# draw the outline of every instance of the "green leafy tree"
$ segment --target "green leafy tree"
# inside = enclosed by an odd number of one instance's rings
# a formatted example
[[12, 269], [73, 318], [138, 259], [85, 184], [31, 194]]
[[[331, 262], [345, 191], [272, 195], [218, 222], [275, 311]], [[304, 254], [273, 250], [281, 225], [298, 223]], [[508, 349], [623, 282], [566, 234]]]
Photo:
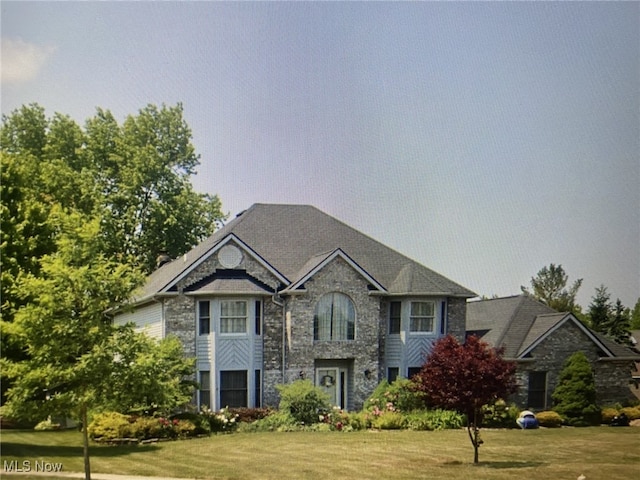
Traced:
[[631, 311], [630, 318], [631, 316], [630, 323], [630, 329], [635, 330], [640, 329], [640, 296], [637, 300], [635, 305]]
[[515, 363], [505, 360], [502, 356], [504, 350], [491, 348], [488, 344], [473, 336], [468, 337], [463, 345], [450, 335], [437, 341], [419, 373], [412, 378], [417, 384], [417, 388], [425, 394], [427, 406], [457, 411], [467, 416], [467, 429], [470, 440], [474, 448], [474, 463], [478, 463], [478, 450], [482, 443], [479, 432], [482, 421], [482, 406], [505, 398], [516, 391], [515, 373], [516, 369]]
[[600, 409], [596, 402], [596, 390], [593, 370], [584, 352], [578, 351], [568, 358], [559, 376], [558, 383], [552, 395], [554, 403], [553, 410], [560, 414], [569, 425], [579, 426], [598, 425], [600, 420]]
[[140, 110], [137, 116], [128, 116], [121, 127], [109, 111], [98, 110], [97, 115], [86, 122], [87, 148], [94, 170], [104, 228], [107, 233], [107, 247], [109, 252], [116, 255], [130, 255], [148, 271], [154, 269], [156, 256], [162, 251], [173, 257], [180, 255], [209, 235], [224, 218], [219, 197], [194, 192], [190, 179], [199, 163], [199, 158], [191, 141], [191, 130], [183, 118], [182, 104], [174, 107], [158, 107], [150, 105]]
[[531, 278], [531, 292], [526, 286], [521, 286], [522, 292], [532, 296], [555, 310], [562, 312], [570, 312], [576, 314], [580, 314], [580, 307], [576, 303], [576, 296], [578, 291], [582, 284], [583, 279], [578, 279], [567, 289], [568, 277], [561, 264], [557, 265], [551, 263], [548, 267], [546, 266], [539, 271], [536, 276]]
[[[2, 163], [0, 189], [0, 257], [2, 317], [0, 324], [2, 357], [16, 360], [26, 357], [26, 348], [13, 334], [9, 324], [13, 321], [16, 311], [31, 300], [18, 288], [21, 277], [41, 276], [41, 258], [57, 253], [59, 229], [54, 209], [62, 205], [67, 212], [99, 220], [96, 251], [105, 257], [138, 266], [147, 274], [155, 267], [155, 259], [161, 251], [175, 258], [184, 253], [212, 233], [224, 218], [219, 197], [195, 192], [190, 182], [200, 161], [191, 142], [191, 132], [183, 117], [183, 110], [180, 104], [173, 107], [149, 105], [119, 124], [108, 110], [100, 110], [81, 127], [68, 117], [57, 113], [48, 119], [43, 108], [36, 104], [22, 106], [3, 118], [0, 133], [0, 159]], [[2, 397], [10, 384], [2, 371]]]
[[39, 275], [27, 274], [19, 279], [19, 289], [28, 301], [17, 311], [14, 322], [7, 326], [26, 348], [27, 358], [19, 361], [3, 357], [2, 369], [11, 380], [6, 407], [10, 415], [19, 418], [41, 418], [51, 415], [76, 418], [82, 423], [84, 436], [85, 479], [90, 479], [90, 468], [87, 429], [89, 411], [104, 408], [122, 408], [127, 410], [153, 404], [167, 408], [186, 401], [189, 396], [183, 385], [183, 376], [190, 373], [192, 364], [185, 359], [174, 342], [157, 347], [141, 334], [135, 334], [130, 327], [115, 328], [105, 312], [126, 300], [134, 287], [139, 284], [142, 276], [128, 265], [114, 261], [102, 253], [99, 220], [90, 221], [77, 213], [67, 213], [60, 207], [53, 207], [52, 213], [57, 225], [55, 252], [41, 258]]

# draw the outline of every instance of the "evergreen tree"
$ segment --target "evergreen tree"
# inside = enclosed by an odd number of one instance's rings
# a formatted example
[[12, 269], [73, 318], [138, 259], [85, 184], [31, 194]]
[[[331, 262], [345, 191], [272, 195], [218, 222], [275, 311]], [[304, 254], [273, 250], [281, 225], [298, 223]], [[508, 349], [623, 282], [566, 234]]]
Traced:
[[596, 295], [592, 299], [588, 313], [591, 328], [597, 332], [607, 334], [610, 326], [610, 319], [612, 308], [610, 301], [610, 295], [604, 285], [602, 285], [596, 289]]
[[630, 333], [630, 325], [631, 323], [630, 310], [624, 306], [619, 298], [618, 298], [613, 308], [613, 310], [607, 333], [613, 340], [620, 344], [631, 346]]
[[600, 410], [596, 403], [596, 394], [594, 374], [591, 365], [583, 352], [579, 351], [569, 357], [559, 375], [558, 383], [552, 395], [554, 403], [553, 410], [560, 414], [569, 425], [580, 426], [597, 425], [600, 421]]
[[630, 323], [630, 329], [632, 330], [636, 330], [640, 329], [640, 296], [637, 300], [635, 305], [631, 311], [630, 318], [631, 316]]

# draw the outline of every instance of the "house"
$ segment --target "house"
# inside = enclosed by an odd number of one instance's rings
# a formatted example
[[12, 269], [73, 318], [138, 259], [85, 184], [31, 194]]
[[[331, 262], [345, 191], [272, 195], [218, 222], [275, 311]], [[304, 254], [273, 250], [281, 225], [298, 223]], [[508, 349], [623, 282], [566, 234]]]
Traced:
[[504, 357], [517, 362], [517, 376], [520, 389], [513, 399], [519, 406], [537, 410], [544, 410], [551, 407], [551, 396], [557, 384], [559, 374], [569, 356], [580, 350], [584, 352], [591, 362], [594, 372], [598, 403], [602, 405], [627, 402], [633, 399], [632, 373], [635, 369], [635, 363], [640, 361], [640, 354], [616, 343], [588, 328], [571, 313], [560, 313], [527, 295], [468, 302], [467, 307], [467, 335], [475, 334], [492, 346], [504, 348]]
[[182, 340], [186, 354], [196, 358], [197, 379], [200, 385], [196, 402], [214, 409], [225, 407], [278, 405], [276, 385], [302, 378], [310, 379], [326, 391], [335, 405], [352, 410], [359, 409], [381, 379], [412, 375], [422, 366], [425, 354], [437, 339], [449, 333], [462, 340], [465, 334], [466, 300], [476, 294], [315, 208], [305, 205], [255, 204], [182, 257], [166, 262], [151, 274], [129, 310], [120, 312], [114, 319], [116, 325], [134, 321], [138, 328], [157, 338], [173, 334]]

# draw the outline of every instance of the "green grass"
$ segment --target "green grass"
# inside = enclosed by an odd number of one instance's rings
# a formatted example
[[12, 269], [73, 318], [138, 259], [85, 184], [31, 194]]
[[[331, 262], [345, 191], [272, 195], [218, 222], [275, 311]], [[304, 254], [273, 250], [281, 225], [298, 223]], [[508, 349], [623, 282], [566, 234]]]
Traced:
[[[637, 478], [640, 470], [640, 428], [593, 427], [531, 430], [486, 430], [481, 432], [485, 443], [480, 449], [480, 465], [472, 464], [473, 450], [465, 430], [433, 432], [394, 431], [265, 433], [224, 435], [144, 446], [91, 446], [92, 472], [140, 475], [222, 479], [392, 479], [514, 479], [575, 479], [581, 474], [591, 479], [623, 480]], [[75, 431], [54, 432], [11, 431], [4, 430], [0, 439], [2, 467], [7, 460], [62, 462], [65, 471], [83, 471], [81, 435]]]

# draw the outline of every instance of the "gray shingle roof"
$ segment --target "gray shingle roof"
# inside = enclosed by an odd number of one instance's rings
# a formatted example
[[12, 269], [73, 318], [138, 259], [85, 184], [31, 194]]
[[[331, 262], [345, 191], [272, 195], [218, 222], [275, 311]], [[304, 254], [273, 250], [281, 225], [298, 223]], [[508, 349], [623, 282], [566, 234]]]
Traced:
[[[467, 307], [467, 333], [478, 333], [484, 341], [495, 347], [503, 346], [505, 350], [504, 355], [509, 358], [518, 358], [537, 341], [557, 325], [572, 315], [565, 312], [558, 312], [527, 295], [520, 295], [510, 297], [468, 302]], [[640, 361], [640, 355], [635, 354], [632, 350], [616, 343], [585, 327], [583, 327], [615, 357], [622, 358], [637, 357]]]
[[[469, 298], [474, 297], [475, 293], [405, 256], [312, 206], [305, 205], [255, 204], [249, 208], [185, 255], [161, 267], [150, 275], [138, 298], [147, 298], [161, 291], [192, 266], [228, 235], [233, 234], [250, 247], [276, 270], [290, 281], [301, 277], [303, 268], [318, 262], [318, 257], [339, 248], [343, 251], [392, 294], [429, 293]], [[410, 270], [410, 280], [405, 279]]]

